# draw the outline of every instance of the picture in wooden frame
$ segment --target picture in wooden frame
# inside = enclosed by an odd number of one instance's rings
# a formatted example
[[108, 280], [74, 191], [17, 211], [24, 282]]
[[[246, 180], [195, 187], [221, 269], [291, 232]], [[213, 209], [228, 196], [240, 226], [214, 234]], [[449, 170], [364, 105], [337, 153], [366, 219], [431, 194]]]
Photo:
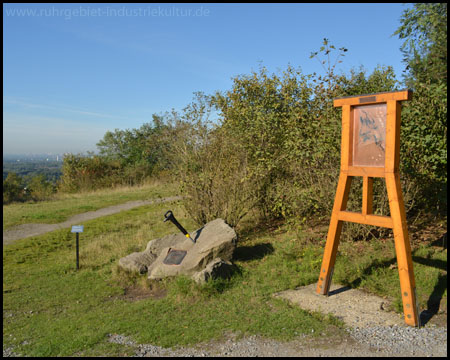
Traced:
[[352, 153], [353, 166], [376, 167], [384, 167], [385, 163], [386, 137], [386, 104], [373, 104], [371, 105], [362, 105], [353, 107], [353, 142], [352, 146], [353, 154]]

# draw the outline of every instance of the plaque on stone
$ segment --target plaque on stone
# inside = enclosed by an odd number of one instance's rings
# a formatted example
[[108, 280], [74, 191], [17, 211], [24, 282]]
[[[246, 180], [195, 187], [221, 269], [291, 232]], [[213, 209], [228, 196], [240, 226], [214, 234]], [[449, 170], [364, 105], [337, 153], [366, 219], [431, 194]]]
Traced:
[[188, 251], [181, 250], [169, 249], [169, 251], [167, 255], [163, 261], [164, 264], [169, 265], [179, 265], [182, 261], [184, 258], [187, 252]]

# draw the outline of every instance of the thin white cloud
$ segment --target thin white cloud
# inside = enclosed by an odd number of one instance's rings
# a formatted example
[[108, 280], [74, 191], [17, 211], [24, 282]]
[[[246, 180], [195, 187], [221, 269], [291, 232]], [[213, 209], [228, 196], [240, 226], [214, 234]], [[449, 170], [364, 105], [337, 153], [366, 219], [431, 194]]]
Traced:
[[16, 99], [12, 98], [4, 98], [3, 100], [4, 104], [10, 104], [19, 106], [27, 108], [41, 109], [46, 110], [50, 110], [62, 112], [69, 112], [84, 115], [102, 118], [117, 119], [125, 120], [127, 118], [114, 115], [96, 112], [83, 109], [72, 108], [64, 105], [60, 105], [54, 106], [50, 105], [38, 104], [26, 101]]

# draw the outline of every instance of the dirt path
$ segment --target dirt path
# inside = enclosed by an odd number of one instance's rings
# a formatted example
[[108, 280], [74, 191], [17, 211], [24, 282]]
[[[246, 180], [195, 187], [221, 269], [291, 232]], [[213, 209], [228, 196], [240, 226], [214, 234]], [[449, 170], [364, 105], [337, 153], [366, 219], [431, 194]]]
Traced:
[[121, 204], [107, 207], [94, 211], [78, 214], [71, 217], [67, 220], [63, 222], [54, 224], [39, 224], [35, 223], [29, 224], [23, 224], [3, 231], [3, 244], [4, 246], [12, 243], [17, 240], [33, 236], [39, 235], [56, 230], [70, 227], [73, 225], [77, 225], [82, 222], [100, 217], [117, 213], [126, 210], [145, 205], [163, 202], [169, 202], [181, 199], [181, 196], [174, 196], [160, 199], [131, 201]]

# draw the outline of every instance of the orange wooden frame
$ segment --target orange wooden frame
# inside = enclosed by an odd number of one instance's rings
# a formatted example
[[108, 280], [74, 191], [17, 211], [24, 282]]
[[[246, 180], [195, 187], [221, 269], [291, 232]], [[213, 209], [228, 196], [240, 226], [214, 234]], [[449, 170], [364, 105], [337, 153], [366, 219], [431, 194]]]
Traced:
[[[345, 221], [384, 227], [393, 229], [405, 320], [408, 325], [419, 326], [419, 313], [417, 305], [414, 274], [403, 198], [401, 188], [399, 172], [401, 101], [410, 100], [412, 96], [411, 90], [380, 93], [334, 99], [334, 107], [342, 107], [341, 161], [339, 178], [319, 277], [316, 290], [318, 294], [327, 295], [330, 287], [342, 226]], [[385, 162], [384, 167], [369, 167], [353, 166], [352, 157], [352, 137], [353, 107], [371, 104], [387, 104]], [[384, 216], [374, 215], [372, 206], [373, 196], [373, 177], [385, 178], [391, 216]], [[346, 206], [353, 176], [363, 176], [362, 207], [362, 213], [346, 211]]]

